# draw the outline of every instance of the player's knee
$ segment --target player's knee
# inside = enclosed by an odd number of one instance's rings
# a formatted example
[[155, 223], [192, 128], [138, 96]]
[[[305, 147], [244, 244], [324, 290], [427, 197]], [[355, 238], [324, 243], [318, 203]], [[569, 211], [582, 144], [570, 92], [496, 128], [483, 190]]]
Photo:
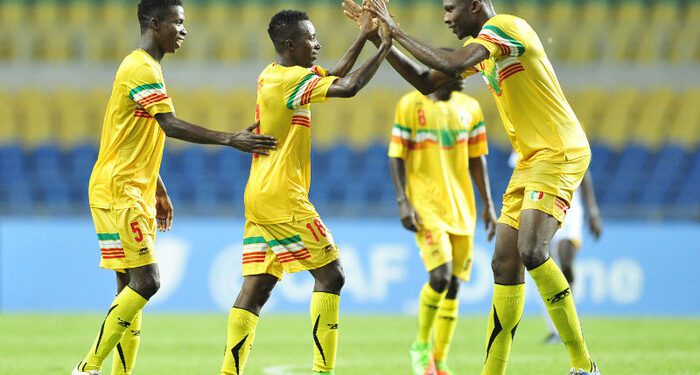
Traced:
[[450, 281], [451, 275], [447, 274], [443, 272], [431, 272], [430, 274], [429, 283], [432, 289], [439, 293], [445, 292], [450, 285]]
[[534, 236], [521, 235], [518, 239], [518, 250], [522, 262], [526, 268], [530, 270], [537, 267], [543, 263], [549, 258], [548, 241]]
[[338, 267], [329, 272], [325, 273], [322, 277], [317, 277], [315, 290], [337, 294], [339, 294], [345, 283], [345, 275], [342, 268]]
[[516, 259], [503, 256], [494, 255], [491, 264], [495, 282], [501, 284], [510, 284], [523, 282], [524, 275], [522, 269], [522, 265]]
[[160, 287], [160, 280], [158, 274], [146, 274], [148, 275], [143, 275], [137, 278], [132, 278], [129, 283], [130, 287], [139, 294], [146, 299], [150, 299], [154, 295], [156, 294]]

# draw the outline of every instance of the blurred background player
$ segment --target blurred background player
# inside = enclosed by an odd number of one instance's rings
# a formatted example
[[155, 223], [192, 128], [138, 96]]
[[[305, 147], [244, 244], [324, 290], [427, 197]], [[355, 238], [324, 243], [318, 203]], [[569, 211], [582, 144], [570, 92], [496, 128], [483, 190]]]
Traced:
[[321, 103], [332, 97], [350, 98], [357, 94], [372, 78], [391, 47], [391, 35], [387, 33], [385, 25], [379, 31], [381, 43], [377, 52], [355, 71], [349, 72], [355, 63], [370, 33], [376, 32], [377, 26], [368, 14], [364, 18], [357, 38], [337, 64], [328, 71], [314, 64], [320, 46], [314, 26], [305, 13], [294, 10], [283, 10], [274, 15], [269, 23], [268, 32], [276, 51], [276, 61], [267, 66], [258, 78], [256, 110], [256, 118], [260, 123], [260, 130], [278, 138], [281, 146], [267, 156], [255, 156], [245, 192], [246, 219], [242, 257], [244, 281], [240, 292], [229, 315], [226, 349], [221, 374], [242, 375], [253, 343], [258, 317], [273, 288], [284, 273], [309, 271], [315, 280], [310, 309], [314, 347], [312, 369], [314, 374], [334, 374], [339, 325], [339, 295], [344, 282], [344, 275], [339, 258], [339, 252], [330, 232], [325, 226], [308, 197], [311, 175], [311, 120], [310, 103]]
[[523, 311], [525, 297], [523, 265], [530, 273], [569, 352], [571, 375], [599, 374], [597, 366], [591, 359], [585, 342], [568, 282], [549, 254], [549, 243], [564, 219], [573, 194], [587, 171], [591, 153], [586, 135], [565, 97], [537, 34], [524, 19], [508, 15], [497, 15], [490, 0], [443, 0], [444, 23], [461, 39], [471, 36], [461, 49], [446, 51], [423, 43], [405, 33], [392, 18], [383, 0], [366, 1], [364, 9], [371, 12], [388, 25], [395, 40], [422, 63], [433, 69], [423, 75], [401, 73], [410, 81], [429, 82], [415, 87], [441, 87], [462, 77], [482, 73], [495, 100], [512, 145], [520, 157], [504, 195], [492, 265], [495, 283], [493, 301], [487, 330], [486, 361], [481, 374], [490, 375], [505, 373], [514, 336]]
[[[583, 235], [582, 230], [584, 219], [587, 213], [588, 228], [594, 239], [598, 240], [602, 233], [602, 220], [598, 206], [591, 174], [587, 172], [583, 179], [579, 188], [575, 191], [567, 213], [567, 218], [561, 228], [557, 231], [552, 239], [550, 247], [550, 254], [560, 267], [570, 286], [573, 294], [573, 288], [575, 276], [574, 269], [574, 260], [583, 243]], [[556, 344], [561, 342], [555, 326], [545, 308], [544, 315], [549, 333], [545, 339], [546, 343]], [[509, 165], [514, 168], [518, 159], [517, 153], [512, 153], [509, 160]]]
[[[416, 90], [403, 96], [397, 105], [389, 150], [390, 169], [397, 196], [401, 221], [405, 228], [416, 233], [416, 242], [420, 250], [420, 254], [430, 278], [420, 291], [418, 317], [418, 334], [409, 352], [414, 375], [453, 375], [447, 365], [447, 358], [457, 322], [459, 305], [457, 297], [460, 280], [468, 282], [471, 271], [474, 233], [476, 224], [476, 207], [471, 179], [475, 181], [483, 202], [483, 217], [489, 242], [495, 234], [496, 218], [492, 200], [485, 156], [488, 151], [485, 125], [481, 108], [476, 100], [461, 93], [463, 82], [459, 80], [426, 97]], [[434, 349], [430, 341], [434, 333]]]
[[161, 231], [171, 230], [173, 209], [159, 172], [166, 136], [196, 143], [226, 145], [248, 152], [265, 153], [276, 145], [273, 137], [256, 135], [251, 132], [254, 126], [236, 134], [211, 131], [175, 118], [172, 100], [167, 94], [160, 63], [166, 53], [174, 53], [182, 44], [187, 34], [184, 24], [184, 11], [180, 0], [142, 0], [137, 7], [141, 33], [140, 46], [124, 59], [118, 70], [104, 120], [100, 150], [89, 184], [89, 203], [101, 251], [100, 267], [116, 271], [118, 292], [89, 352], [73, 371], [73, 375], [99, 374], [104, 360], [115, 347], [112, 374], [131, 374], [135, 362], [140, 339], [142, 309], [159, 288], [159, 272], [156, 264], [155, 241], [156, 227]]

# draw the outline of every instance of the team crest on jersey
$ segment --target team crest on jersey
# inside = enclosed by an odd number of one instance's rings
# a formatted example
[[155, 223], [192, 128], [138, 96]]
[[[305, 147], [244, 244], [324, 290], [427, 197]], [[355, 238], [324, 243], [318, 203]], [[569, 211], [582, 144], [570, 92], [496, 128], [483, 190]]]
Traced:
[[483, 63], [480, 65], [484, 79], [486, 82], [489, 88], [495, 95], [500, 96], [502, 95], [502, 83], [509, 77], [517, 73], [525, 70], [524, 67], [516, 57], [507, 57], [501, 60], [493, 60], [493, 66], [489, 68]]
[[535, 201], [539, 201], [543, 199], [544, 198], [544, 194], [543, 192], [535, 191], [531, 191], [530, 194], [530, 200]]
[[459, 120], [460, 124], [464, 126], [468, 126], [471, 122], [472, 121], [472, 117], [468, 110], [461, 110], [459, 113]]

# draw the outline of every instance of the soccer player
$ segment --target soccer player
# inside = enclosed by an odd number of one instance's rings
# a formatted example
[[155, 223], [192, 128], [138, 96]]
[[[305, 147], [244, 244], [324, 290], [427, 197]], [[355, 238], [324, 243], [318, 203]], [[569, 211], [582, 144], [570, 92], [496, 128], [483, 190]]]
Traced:
[[[417, 336], [409, 352], [414, 375], [436, 374], [451, 375], [446, 360], [458, 318], [458, 293], [460, 280], [468, 281], [471, 273], [473, 239], [476, 223], [476, 208], [470, 176], [474, 179], [484, 205], [483, 218], [490, 241], [495, 234], [496, 218], [491, 195], [485, 155], [488, 151], [482, 111], [477, 100], [461, 93], [463, 82], [458, 80], [426, 96], [416, 91], [402, 97], [397, 106], [389, 149], [390, 169], [396, 190], [401, 220], [404, 227], [416, 233], [416, 240], [422, 259], [429, 274], [429, 280], [420, 291]], [[431, 353], [430, 337], [434, 331], [434, 352]], [[437, 368], [433, 367], [433, 358]]]
[[[568, 349], [572, 374], [600, 374], [597, 366], [590, 358], [566, 278], [549, 255], [549, 242], [563, 221], [573, 194], [583, 178], [590, 161], [590, 148], [584, 132], [564, 95], [538, 36], [525, 20], [509, 15], [497, 15], [490, 0], [443, 0], [444, 22], [461, 39], [470, 36], [462, 48], [450, 52], [432, 47], [408, 35], [393, 21], [383, 0], [367, 0], [364, 8], [388, 25], [394, 39], [416, 58], [431, 69], [424, 69], [394, 50], [386, 58], [402, 76], [422, 92], [429, 93], [458, 79], [481, 72], [491, 90], [509, 138], [520, 159], [514, 171], [503, 199], [503, 208], [497, 225], [496, 244], [492, 264], [495, 282], [493, 300], [488, 326], [485, 364], [481, 374], [490, 375], [505, 373], [511, 346], [524, 306], [524, 266], [533, 278], [562, 339]], [[348, 4], [345, 12], [357, 4]]]
[[235, 134], [212, 131], [176, 118], [172, 101], [167, 94], [160, 63], [166, 53], [174, 53], [181, 45], [187, 34], [184, 24], [185, 17], [181, 0], [141, 0], [137, 7], [141, 33], [139, 48], [130, 53], [122, 62], [116, 74], [103, 125], [99, 154], [89, 182], [89, 202], [101, 252], [100, 267], [117, 271], [117, 295], [108, 311], [97, 336], [87, 355], [73, 370], [72, 375], [100, 374], [103, 361], [115, 347], [112, 374], [130, 375], [135, 362], [140, 339], [142, 309], [159, 288], [159, 277], [154, 243], [156, 230], [171, 230], [173, 209], [165, 187], [159, 175], [159, 170], [166, 136], [196, 143], [225, 145], [244, 151], [266, 154], [277, 145], [273, 137], [253, 134], [254, 126]]
[[[550, 253], [560, 267], [571, 287], [573, 294], [574, 272], [573, 265], [575, 258], [583, 243], [582, 229], [585, 213], [588, 213], [588, 229], [597, 241], [602, 233], [602, 219], [597, 204], [591, 173], [587, 171], [579, 188], [574, 193], [567, 214], [567, 218], [561, 228], [557, 231], [552, 239], [550, 247]], [[545, 340], [546, 343], [557, 344], [561, 342], [555, 326], [545, 309], [545, 318], [548, 330], [548, 334]], [[510, 167], [515, 167], [518, 159], [517, 153], [512, 153], [509, 161]]]
[[286, 272], [309, 271], [315, 280], [310, 309], [313, 343], [313, 373], [318, 374], [334, 374], [339, 325], [339, 294], [344, 283], [344, 276], [339, 259], [339, 253], [331, 234], [308, 199], [310, 180], [311, 118], [310, 103], [323, 102], [332, 97], [352, 97], [372, 78], [391, 46], [391, 36], [385, 32], [379, 32], [381, 41], [377, 53], [358, 69], [349, 73], [364, 45], [368, 34], [377, 27], [369, 16], [365, 17], [357, 38], [339, 62], [329, 71], [313, 64], [320, 46], [313, 24], [305, 13], [293, 10], [283, 10], [274, 15], [269, 23], [268, 32], [277, 54], [276, 61], [267, 66], [258, 77], [256, 114], [261, 130], [279, 139], [280, 146], [269, 155], [254, 157], [245, 193], [246, 221], [244, 232], [242, 261], [244, 282], [229, 315], [225, 356], [221, 370], [222, 374], [242, 374], [253, 343], [258, 317], [273, 288]]

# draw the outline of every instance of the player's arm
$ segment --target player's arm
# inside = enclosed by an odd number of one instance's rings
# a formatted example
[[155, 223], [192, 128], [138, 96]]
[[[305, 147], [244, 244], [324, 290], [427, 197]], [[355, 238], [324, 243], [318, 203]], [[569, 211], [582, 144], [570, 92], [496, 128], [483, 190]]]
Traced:
[[475, 184], [484, 205], [482, 216], [489, 241], [491, 241], [495, 235], [496, 231], [496, 225], [497, 221], [491, 193], [486, 157], [483, 155], [476, 157], [470, 157], [469, 162], [469, 169], [471, 177]]
[[171, 230], [173, 217], [173, 206], [161, 176], [159, 175], [157, 180], [156, 195], [156, 218], [158, 230], [162, 232]]
[[[451, 77], [439, 71], [427, 68], [421, 65], [416, 63], [405, 55], [397, 47], [392, 47], [386, 59], [394, 69], [403, 78], [424, 95], [428, 95], [441, 87], [455, 82], [457, 78]], [[361, 19], [370, 12], [363, 12], [361, 6], [352, 0], [344, 0], [343, 5], [345, 16], [361, 25]], [[377, 33], [373, 32], [367, 38], [378, 47], [381, 41]]]
[[414, 207], [409, 200], [405, 193], [406, 189], [405, 161], [401, 158], [395, 157], [390, 157], [389, 162], [390, 172], [392, 177], [392, 181], [396, 192], [399, 209], [400, 219], [403, 227], [411, 231], [416, 232], [422, 225], [421, 221]]
[[379, 32], [381, 43], [376, 53], [359, 68], [345, 76], [334, 81], [330, 86], [326, 94], [327, 97], [341, 97], [345, 98], [355, 96], [372, 78], [378, 69], [381, 63], [385, 58], [390, 50], [392, 45], [392, 38], [386, 25], [381, 23]]
[[583, 199], [588, 213], [589, 224], [589, 228], [595, 239], [599, 239], [602, 233], [602, 220], [596, 199], [592, 177], [590, 171], [587, 171], [581, 183], [581, 187], [580, 188], [583, 195]]
[[377, 35], [377, 25], [372, 20], [371, 14], [367, 13], [367, 16], [358, 18], [359, 32], [355, 40], [350, 47], [336, 64], [330, 70], [328, 74], [332, 76], [343, 77], [347, 75], [355, 64], [364, 46], [370, 35]]
[[257, 134], [253, 132], [260, 124], [257, 122], [246, 129], [236, 133], [221, 132], [208, 129], [202, 127], [177, 118], [172, 112], [155, 114], [155, 118], [167, 136], [192, 143], [222, 145], [232, 147], [244, 152], [267, 155], [269, 151], [276, 148], [277, 141], [272, 136]]
[[433, 47], [426, 44], [407, 34], [398, 27], [389, 13], [384, 0], [372, 0], [364, 8], [374, 13], [381, 20], [387, 25], [394, 39], [411, 54], [422, 63], [431, 68], [440, 71], [449, 77], [458, 78], [467, 70], [477, 65], [481, 62], [490, 57], [490, 53], [486, 47], [475, 43], [469, 44], [453, 51], [448, 51]]

